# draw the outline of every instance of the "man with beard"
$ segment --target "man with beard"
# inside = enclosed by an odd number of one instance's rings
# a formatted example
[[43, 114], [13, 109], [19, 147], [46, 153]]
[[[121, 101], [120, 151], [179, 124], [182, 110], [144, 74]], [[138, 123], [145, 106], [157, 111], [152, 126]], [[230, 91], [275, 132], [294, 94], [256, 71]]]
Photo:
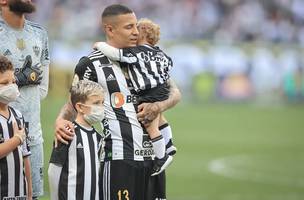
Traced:
[[20, 91], [20, 95], [17, 99], [11, 106], [21, 111], [24, 116], [26, 123], [26, 127], [29, 131], [28, 140], [32, 155], [30, 155], [33, 191], [33, 199], [38, 199], [39, 196], [43, 195], [43, 142], [40, 118], [40, 101], [46, 97], [48, 91], [49, 73], [49, 58], [48, 39], [46, 31], [39, 25], [25, 19], [25, 14], [35, 12], [35, 5], [29, 0], [0, 0], [1, 15], [0, 18], [0, 53], [11, 60], [15, 69], [15, 79]]

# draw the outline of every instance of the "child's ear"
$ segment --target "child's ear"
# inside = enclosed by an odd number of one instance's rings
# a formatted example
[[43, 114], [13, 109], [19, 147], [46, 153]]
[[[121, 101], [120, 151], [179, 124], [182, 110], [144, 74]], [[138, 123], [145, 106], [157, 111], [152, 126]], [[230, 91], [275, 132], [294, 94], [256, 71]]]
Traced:
[[79, 113], [83, 113], [83, 111], [81, 107], [82, 107], [81, 104], [82, 103], [77, 103], [75, 104], [75, 108], [78, 114]]

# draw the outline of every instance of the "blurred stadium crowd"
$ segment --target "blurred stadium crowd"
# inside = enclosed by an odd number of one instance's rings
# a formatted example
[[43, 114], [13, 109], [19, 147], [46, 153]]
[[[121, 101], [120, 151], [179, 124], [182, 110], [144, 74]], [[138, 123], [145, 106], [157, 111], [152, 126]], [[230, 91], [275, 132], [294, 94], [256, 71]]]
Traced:
[[211, 39], [219, 39], [245, 41], [259, 40], [277, 42], [296, 42], [304, 45], [304, 0], [298, 0], [212, 0], [155, 0], [151, 1], [131, 0], [122, 0], [118, 1], [108, 0], [53, 0], [51, 1], [37, 1], [40, 7], [39, 12], [36, 18], [39, 22], [48, 24], [50, 33], [53, 38], [60, 38], [69, 39], [73, 38], [82, 39], [90, 39], [96, 35], [100, 31], [98, 26], [100, 13], [106, 5], [117, 2], [126, 4], [134, 9], [138, 17], [147, 17], [153, 19], [161, 25], [163, 38], [170, 39], [182, 38]]
[[304, 61], [303, 57], [304, 39], [304, 0], [298, 0], [165, 0], [142, 1], [138, 0], [122, 0], [118, 1], [108, 0], [54, 0], [50, 1], [37, 1], [38, 7], [38, 12], [32, 16], [33, 20], [45, 25], [48, 29], [51, 43], [53, 62], [60, 66], [73, 66], [82, 55], [86, 55], [93, 41], [102, 40], [102, 33], [99, 26], [100, 14], [106, 5], [113, 3], [123, 3], [134, 9], [138, 18], [148, 17], [161, 25], [161, 46], [165, 48], [174, 61], [173, 77], [185, 92], [207, 95], [209, 93], [216, 94], [216, 96], [231, 99], [242, 99], [250, 98], [259, 94], [285, 96], [289, 99], [304, 99]]

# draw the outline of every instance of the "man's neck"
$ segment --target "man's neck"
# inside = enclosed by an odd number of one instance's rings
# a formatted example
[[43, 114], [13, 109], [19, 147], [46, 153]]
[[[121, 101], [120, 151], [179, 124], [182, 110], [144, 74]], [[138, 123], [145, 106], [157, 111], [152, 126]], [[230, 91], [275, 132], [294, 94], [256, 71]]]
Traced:
[[9, 26], [15, 29], [23, 29], [25, 20], [25, 18], [24, 14], [18, 14], [10, 11], [8, 7], [7, 9], [6, 7], [2, 9], [2, 17]]

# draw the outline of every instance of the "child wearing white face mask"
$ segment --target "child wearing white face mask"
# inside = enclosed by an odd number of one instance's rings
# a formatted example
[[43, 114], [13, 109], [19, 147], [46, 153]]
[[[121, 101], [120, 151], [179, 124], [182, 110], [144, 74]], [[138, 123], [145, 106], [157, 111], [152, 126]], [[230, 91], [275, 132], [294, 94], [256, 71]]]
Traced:
[[18, 88], [15, 82], [13, 64], [5, 57], [0, 55], [0, 189], [1, 187], [0, 195], [0, 199], [14, 199], [17, 197], [21, 199], [32, 199], [32, 190], [30, 166], [29, 157], [30, 153], [29, 148], [25, 139], [27, 134], [26, 132], [25, 123], [22, 114], [17, 110], [9, 106], [8, 103], [15, 101], [19, 94]]
[[68, 145], [60, 143], [54, 148], [51, 157], [48, 171], [51, 200], [80, 199], [99, 199], [99, 189], [98, 185], [99, 179], [98, 173], [100, 164], [99, 157], [102, 144], [102, 137], [97, 132], [91, 124], [100, 123], [104, 117], [104, 109], [103, 105], [104, 99], [103, 89], [99, 84], [91, 81], [82, 80], [71, 88], [71, 102], [77, 112], [77, 116], [74, 122], [75, 137], [70, 141]]

